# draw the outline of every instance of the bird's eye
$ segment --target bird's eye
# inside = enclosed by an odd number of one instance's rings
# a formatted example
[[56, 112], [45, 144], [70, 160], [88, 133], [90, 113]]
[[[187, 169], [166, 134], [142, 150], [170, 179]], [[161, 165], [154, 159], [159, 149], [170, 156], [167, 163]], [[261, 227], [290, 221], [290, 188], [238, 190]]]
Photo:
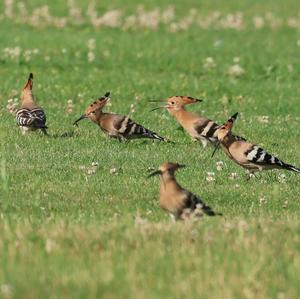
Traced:
[[175, 102], [173, 101], [170, 103], [173, 105], [175, 105]]

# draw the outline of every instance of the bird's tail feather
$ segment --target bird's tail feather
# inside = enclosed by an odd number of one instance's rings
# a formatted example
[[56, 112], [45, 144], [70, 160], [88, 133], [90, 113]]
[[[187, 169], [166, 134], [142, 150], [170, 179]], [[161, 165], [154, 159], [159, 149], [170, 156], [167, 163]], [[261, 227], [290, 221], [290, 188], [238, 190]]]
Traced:
[[216, 212], [210, 207], [204, 204], [202, 208], [203, 212], [209, 216], [221, 216], [224, 214], [217, 212]]
[[292, 172], [300, 173], [300, 169], [292, 165], [284, 163], [282, 167], [287, 170], [294, 171]]

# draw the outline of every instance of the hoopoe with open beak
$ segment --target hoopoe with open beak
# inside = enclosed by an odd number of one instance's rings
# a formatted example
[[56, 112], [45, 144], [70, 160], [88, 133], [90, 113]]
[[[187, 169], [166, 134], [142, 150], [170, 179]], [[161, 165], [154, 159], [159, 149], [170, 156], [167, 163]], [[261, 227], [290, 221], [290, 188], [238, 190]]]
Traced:
[[217, 137], [216, 132], [219, 127], [219, 125], [213, 121], [205, 117], [196, 115], [196, 114], [189, 112], [185, 109], [185, 106], [197, 103], [202, 102], [202, 100], [187, 96], [172, 96], [166, 100], [166, 104], [164, 106], [152, 109], [152, 111], [162, 108], [168, 109], [168, 111], [179, 123], [192, 138], [201, 141], [204, 147], [208, 144], [215, 144], [217, 141]]
[[293, 166], [284, 162], [276, 157], [268, 153], [257, 145], [251, 143], [244, 140], [238, 140], [231, 132], [234, 123], [237, 117], [238, 113], [235, 113], [226, 123], [219, 128], [218, 133], [218, 142], [212, 155], [212, 157], [220, 144], [227, 156], [239, 165], [246, 169], [249, 174], [249, 176], [255, 172], [258, 171], [274, 169], [284, 169], [300, 173], [300, 169]]
[[181, 165], [176, 163], [166, 162], [161, 165], [158, 170], [150, 174], [149, 177], [156, 175], [160, 175], [161, 182], [160, 187], [160, 206], [165, 210], [170, 213], [174, 220], [184, 220], [189, 218], [202, 216], [204, 213], [210, 216], [223, 215], [220, 213], [216, 213], [197, 196], [180, 186], [177, 182], [175, 177], [175, 173], [177, 169], [185, 167], [185, 165]]
[[40, 129], [44, 134], [47, 134], [46, 116], [42, 108], [37, 105], [34, 98], [32, 91], [33, 87], [33, 75], [34, 74], [30, 73], [28, 80], [22, 90], [21, 97], [21, 108], [17, 111], [16, 116], [16, 120], [17, 124], [20, 128], [23, 135], [27, 133], [26, 132]]
[[147, 129], [141, 125], [133, 121], [127, 116], [120, 115], [112, 113], [104, 113], [102, 110], [108, 101], [110, 93], [109, 92], [102, 96], [96, 101], [89, 105], [84, 114], [78, 119], [74, 123], [75, 126], [81, 120], [87, 118], [99, 125], [102, 131], [109, 137], [116, 138], [120, 140], [125, 140], [141, 138], [146, 138], [155, 139], [161, 141], [166, 141], [168, 140]]

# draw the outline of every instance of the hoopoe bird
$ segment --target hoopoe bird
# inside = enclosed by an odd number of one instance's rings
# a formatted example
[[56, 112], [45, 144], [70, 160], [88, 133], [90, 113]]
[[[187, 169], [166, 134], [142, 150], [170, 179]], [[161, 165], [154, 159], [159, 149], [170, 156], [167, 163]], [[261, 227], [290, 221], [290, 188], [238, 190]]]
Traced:
[[16, 120], [17, 124], [20, 128], [23, 135], [30, 131], [34, 131], [39, 129], [45, 134], [47, 135], [46, 116], [42, 108], [37, 105], [34, 98], [32, 91], [33, 87], [33, 75], [34, 74], [30, 73], [28, 80], [22, 90], [21, 97], [21, 108], [17, 110], [16, 116]]
[[217, 149], [220, 144], [221, 146], [228, 157], [239, 165], [246, 169], [249, 175], [249, 176], [255, 172], [264, 170], [277, 169], [284, 169], [300, 173], [300, 169], [293, 166], [284, 162], [273, 155], [268, 153], [257, 145], [251, 143], [244, 140], [240, 140], [235, 137], [231, 132], [234, 123], [239, 113], [235, 113], [234, 115], [230, 117], [226, 123], [219, 128], [217, 136], [218, 138], [218, 142], [212, 155], [213, 156]]
[[167, 141], [167, 139], [160, 136], [132, 120], [127, 116], [120, 115], [112, 113], [106, 113], [102, 111], [103, 108], [106, 104], [108, 102], [110, 93], [108, 91], [106, 94], [88, 106], [84, 114], [80, 118], [75, 121], [73, 125], [77, 125], [77, 123], [83, 119], [87, 118], [99, 125], [101, 129], [108, 137], [120, 139], [118, 141], [125, 140], [141, 138], [146, 138], [155, 139], [161, 141]]
[[174, 220], [183, 220], [201, 216], [205, 213], [210, 216], [223, 215], [220, 213], [216, 213], [197, 196], [180, 186], [176, 180], [175, 175], [176, 170], [186, 166], [177, 163], [167, 162], [161, 165], [158, 170], [150, 174], [149, 177], [157, 175], [160, 175], [161, 182], [160, 185], [160, 206], [170, 214]]
[[189, 112], [185, 109], [185, 106], [197, 103], [202, 102], [202, 100], [187, 96], [173, 96], [164, 101], [166, 104], [163, 106], [152, 109], [152, 111], [163, 108], [167, 109], [168, 111], [179, 123], [192, 138], [201, 141], [204, 148], [208, 144], [215, 144], [217, 141], [217, 137], [216, 132], [219, 127], [219, 125], [213, 121], [203, 116], [200, 116], [193, 113]]

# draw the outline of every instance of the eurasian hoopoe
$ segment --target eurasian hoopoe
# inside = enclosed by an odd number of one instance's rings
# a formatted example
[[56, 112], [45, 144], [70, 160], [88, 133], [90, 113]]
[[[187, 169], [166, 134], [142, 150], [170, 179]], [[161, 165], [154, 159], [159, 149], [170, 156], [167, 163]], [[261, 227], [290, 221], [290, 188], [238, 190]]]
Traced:
[[17, 111], [16, 116], [16, 120], [17, 124], [20, 128], [23, 134], [30, 130], [34, 130], [41, 129], [44, 134], [47, 134], [46, 116], [42, 108], [38, 106], [35, 102], [34, 97], [32, 92], [33, 84], [33, 75], [34, 74], [30, 73], [28, 80], [22, 90], [21, 97], [21, 108]]
[[189, 191], [181, 187], [177, 182], [175, 176], [175, 171], [186, 166], [175, 163], [167, 162], [160, 166], [159, 170], [155, 171], [148, 176], [160, 175], [161, 180], [160, 189], [160, 206], [165, 210], [171, 214], [176, 220], [180, 219], [183, 220], [195, 216], [202, 216], [203, 212], [209, 216], [222, 215], [221, 213], [216, 213], [208, 206], [198, 197]]
[[147, 129], [131, 120], [128, 116], [125, 116], [112, 113], [104, 113], [102, 110], [105, 105], [109, 99], [109, 92], [103, 96], [93, 103], [89, 105], [85, 112], [79, 119], [74, 122], [76, 126], [78, 122], [83, 119], [88, 118], [100, 126], [101, 130], [109, 137], [116, 138], [120, 140], [125, 140], [139, 138], [145, 138], [156, 139], [160, 141], [167, 141], [166, 139]]
[[220, 143], [227, 156], [239, 165], [245, 168], [250, 174], [259, 171], [273, 169], [284, 169], [300, 173], [300, 169], [293, 166], [285, 163], [276, 157], [268, 153], [257, 145], [251, 143], [244, 140], [237, 139], [231, 132], [235, 120], [236, 120], [238, 113], [235, 113], [226, 123], [219, 128], [218, 133], [218, 140], [219, 140], [213, 153], [213, 156]]
[[191, 97], [185, 96], [172, 96], [166, 100], [166, 105], [153, 109], [152, 111], [162, 108], [166, 108], [170, 114], [174, 117], [193, 139], [200, 140], [204, 147], [209, 143], [213, 144], [217, 142], [216, 132], [219, 127], [219, 125], [213, 121], [205, 117], [194, 114], [185, 110], [185, 106], [191, 104], [202, 102], [202, 100]]

